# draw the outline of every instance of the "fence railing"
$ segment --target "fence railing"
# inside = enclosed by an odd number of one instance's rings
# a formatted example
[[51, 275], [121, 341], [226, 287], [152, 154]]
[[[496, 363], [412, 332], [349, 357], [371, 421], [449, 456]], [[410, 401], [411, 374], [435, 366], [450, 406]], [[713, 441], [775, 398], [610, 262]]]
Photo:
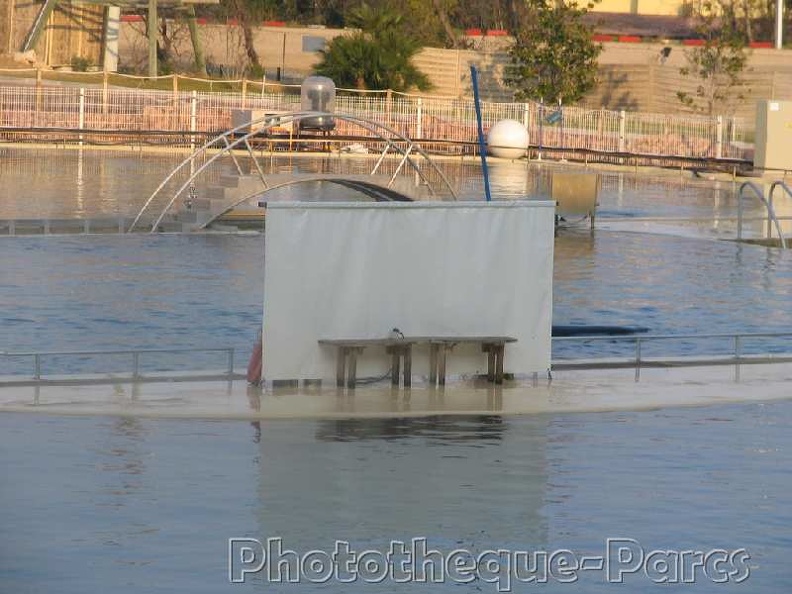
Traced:
[[[160, 381], [179, 379], [237, 379], [243, 377], [235, 371], [235, 349], [231, 347], [212, 348], [181, 348], [67, 351], [7, 352], [0, 351], [0, 361], [21, 359], [26, 362], [20, 366], [27, 371], [5, 373], [0, 376], [0, 384], [39, 383], [52, 383], [76, 381], [87, 383], [106, 383], [124, 380], [139, 381], [153, 380]], [[203, 368], [176, 366], [175, 361], [163, 365], [164, 355], [190, 355], [195, 362], [198, 355], [220, 355], [215, 364], [213, 356], [209, 360], [201, 359], [199, 363]], [[122, 361], [121, 366], [111, 366], [107, 360]], [[97, 359], [104, 361], [102, 365], [90, 365]]]
[[[603, 336], [582, 336], [556, 337], [552, 338], [554, 349], [562, 344], [609, 343], [611, 348], [598, 347], [595, 358], [581, 356], [580, 348], [572, 356], [560, 357], [553, 355], [552, 370], [611, 368], [634, 368], [635, 380], [640, 380], [642, 368], [729, 365], [735, 367], [735, 379], [739, 379], [741, 365], [767, 363], [792, 363], [792, 332], [734, 333]], [[113, 383], [121, 381], [150, 381], [240, 379], [245, 377], [235, 370], [235, 349], [231, 347], [212, 348], [129, 349], [119, 350], [17, 352], [0, 352], [0, 360], [19, 358], [29, 361], [25, 372], [0, 375], [0, 384], [87, 383]], [[224, 364], [215, 368], [188, 368], [174, 369], [175, 365], [164, 365], [161, 355], [221, 354]], [[98, 371], [85, 368], [85, 359], [93, 357], [108, 358], [121, 356], [126, 362], [122, 372], [109, 373], [107, 367]], [[81, 359], [82, 361], [55, 372], [46, 364], [50, 359]], [[672, 342], [688, 346], [670, 351], [649, 353], [647, 347]], [[708, 346], [691, 348], [692, 344], [699, 344], [708, 340]], [[159, 355], [154, 366], [151, 361], [153, 355]], [[755, 343], [761, 343], [759, 347], [749, 347]], [[613, 355], [614, 346], [619, 352]]]
[[[300, 111], [300, 100], [297, 94], [267, 92], [223, 93], [123, 89], [104, 86], [87, 88], [32, 85], [0, 87], [0, 137], [13, 138], [13, 133], [29, 129], [43, 135], [47, 129], [112, 133], [157, 131], [216, 133], [232, 128], [232, 111], [238, 109], [249, 109], [271, 113]], [[501, 119], [515, 119], [527, 126], [531, 146], [539, 150], [578, 150], [665, 158], [746, 159], [750, 156], [745, 142], [745, 127], [742, 120], [734, 118], [649, 114], [620, 111], [594, 110], [572, 106], [551, 106], [540, 103], [503, 103], [483, 102], [482, 113], [485, 130]], [[373, 95], [340, 94], [336, 99], [336, 111], [358, 117], [375, 120], [413, 139], [424, 142], [441, 141], [432, 150], [453, 153], [475, 150], [476, 122], [473, 101], [382, 93]]]
[[[739, 380], [740, 365], [764, 363], [792, 362], [792, 332], [746, 333], [644, 335], [553, 337], [553, 345], [611, 342], [615, 345], [633, 345], [629, 351], [622, 350], [618, 354], [607, 357], [603, 349], [597, 350], [596, 359], [582, 359], [578, 351], [576, 357], [553, 358], [553, 369], [610, 368], [634, 368], [636, 382], [640, 379], [642, 367], [672, 367], [708, 365], [734, 365], [735, 375]], [[646, 346], [670, 342], [680, 343], [688, 347], [671, 352], [647, 354]], [[709, 348], [692, 348], [691, 344], [709, 341]], [[762, 347], [750, 349], [746, 348], [751, 341], [762, 343]]]

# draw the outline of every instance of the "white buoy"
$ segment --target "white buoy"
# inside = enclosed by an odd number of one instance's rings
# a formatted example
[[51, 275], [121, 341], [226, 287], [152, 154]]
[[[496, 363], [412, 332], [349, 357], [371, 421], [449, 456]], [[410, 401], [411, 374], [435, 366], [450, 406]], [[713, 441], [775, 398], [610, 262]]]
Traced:
[[487, 141], [490, 154], [496, 157], [511, 159], [516, 159], [525, 156], [529, 143], [529, 135], [527, 129], [519, 122], [515, 120], [500, 120], [491, 127], [487, 135]]

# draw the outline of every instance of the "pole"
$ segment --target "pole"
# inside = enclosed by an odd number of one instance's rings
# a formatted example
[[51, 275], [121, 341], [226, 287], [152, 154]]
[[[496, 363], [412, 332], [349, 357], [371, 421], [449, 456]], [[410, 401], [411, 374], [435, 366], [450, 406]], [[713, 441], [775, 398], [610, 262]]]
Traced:
[[474, 102], [477, 120], [478, 141], [483, 174], [486, 202], [491, 201], [491, 193], [486, 156], [486, 147], [483, 132], [482, 117], [479, 94], [478, 81], [478, 75], [475, 66], [470, 66], [472, 84], [474, 96]]
[[157, 57], [158, 14], [157, 11], [157, 0], [148, 0], [148, 28], [147, 32], [148, 38], [148, 74], [150, 78], [155, 78], [158, 72]]
[[783, 22], [784, 0], [776, 0], [775, 13], [775, 49], [781, 50], [783, 46]]

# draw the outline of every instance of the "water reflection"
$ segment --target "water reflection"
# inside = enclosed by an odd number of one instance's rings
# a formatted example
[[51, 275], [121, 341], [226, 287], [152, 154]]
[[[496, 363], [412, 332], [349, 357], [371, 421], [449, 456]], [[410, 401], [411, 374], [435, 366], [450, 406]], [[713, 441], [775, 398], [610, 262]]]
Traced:
[[317, 422], [316, 440], [329, 441], [390, 440], [417, 437], [426, 438], [437, 444], [442, 442], [459, 443], [478, 440], [497, 441], [501, 439], [504, 428], [503, 418], [499, 416], [487, 416], [475, 415], [466, 417], [440, 416], [417, 418], [343, 419]]
[[547, 419], [543, 417], [520, 419], [518, 428], [499, 416], [484, 415], [469, 417], [435, 417], [412, 419], [345, 420], [263, 425], [260, 455], [259, 496], [263, 504], [259, 513], [259, 534], [282, 536], [285, 544], [303, 550], [328, 547], [337, 539], [349, 540], [355, 546], [387, 551], [388, 541], [425, 537], [432, 548], [478, 550], [508, 546], [530, 550], [547, 546], [547, 523], [542, 513], [547, 487], [546, 446]]

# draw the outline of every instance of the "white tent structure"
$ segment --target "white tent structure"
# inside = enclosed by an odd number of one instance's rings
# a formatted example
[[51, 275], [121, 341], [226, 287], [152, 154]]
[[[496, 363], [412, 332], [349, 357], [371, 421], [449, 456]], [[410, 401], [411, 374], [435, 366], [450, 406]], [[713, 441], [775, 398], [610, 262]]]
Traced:
[[[264, 381], [331, 379], [337, 370], [334, 349], [318, 344], [321, 339], [384, 339], [395, 327], [406, 336], [509, 336], [518, 339], [505, 347], [505, 371], [519, 375], [548, 371], [550, 364], [555, 203], [548, 201], [505, 201], [501, 202], [273, 203], [268, 205], [265, 240], [265, 273], [263, 338]], [[448, 360], [448, 376], [466, 376], [486, 372], [487, 358], [476, 345], [458, 345]], [[388, 371], [388, 359], [381, 350], [366, 348], [357, 363], [360, 376], [380, 376]], [[428, 362], [418, 349], [414, 355], [413, 373], [419, 378], [428, 374]]]

